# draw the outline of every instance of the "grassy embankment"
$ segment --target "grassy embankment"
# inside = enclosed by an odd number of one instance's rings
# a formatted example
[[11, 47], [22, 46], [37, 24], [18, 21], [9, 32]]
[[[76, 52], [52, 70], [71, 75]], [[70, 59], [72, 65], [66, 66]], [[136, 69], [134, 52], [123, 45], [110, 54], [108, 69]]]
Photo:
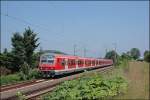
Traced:
[[115, 97], [114, 99], [141, 99], [141, 100], [145, 99], [149, 99], [149, 92], [150, 94], [149, 85], [149, 64], [145, 62], [140, 62], [132, 61], [134, 62], [129, 62], [129, 65], [128, 70], [124, 71], [123, 72], [124, 77], [128, 80], [129, 84], [129, 86], [126, 94]]

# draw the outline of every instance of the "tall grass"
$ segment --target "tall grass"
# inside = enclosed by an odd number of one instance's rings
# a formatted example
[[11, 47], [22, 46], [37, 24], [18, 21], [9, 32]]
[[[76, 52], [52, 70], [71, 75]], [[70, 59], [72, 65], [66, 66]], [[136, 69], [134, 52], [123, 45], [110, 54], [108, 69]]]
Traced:
[[15, 83], [21, 81], [19, 74], [17, 73], [18, 74], [14, 74], [3, 76], [1, 76], [1, 79], [0, 84], [2, 85], [6, 84]]
[[16, 83], [28, 80], [36, 79], [40, 78], [40, 74], [38, 70], [36, 69], [32, 69], [30, 70], [28, 75], [26, 75], [21, 72], [13, 74], [7, 75], [2, 75], [0, 79], [0, 84], [3, 85]]

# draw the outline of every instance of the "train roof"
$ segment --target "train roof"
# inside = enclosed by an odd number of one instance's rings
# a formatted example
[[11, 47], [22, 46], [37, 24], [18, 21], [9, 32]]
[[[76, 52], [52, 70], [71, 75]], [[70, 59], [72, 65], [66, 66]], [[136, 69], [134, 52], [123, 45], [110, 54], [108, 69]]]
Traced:
[[98, 58], [86, 57], [82, 57], [78, 56], [70, 55], [63, 53], [57, 53], [54, 51], [52, 52], [48, 50], [49, 51], [43, 52], [42, 56], [43, 55], [52, 55], [58, 57], [64, 58], [68, 58], [69, 57], [71, 59], [77, 58], [80, 59], [84, 59], [97, 60], [112, 60], [110, 59]]
[[56, 50], [44, 50], [40, 53], [45, 54], [54, 54], [52, 55], [58, 54], [67, 55], [69, 54]]

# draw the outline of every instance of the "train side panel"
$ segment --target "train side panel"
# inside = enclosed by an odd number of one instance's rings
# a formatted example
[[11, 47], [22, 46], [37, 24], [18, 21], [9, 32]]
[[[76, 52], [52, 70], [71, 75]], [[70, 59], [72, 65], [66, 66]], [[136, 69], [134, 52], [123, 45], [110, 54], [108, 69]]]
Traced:
[[[41, 60], [40, 62], [39, 66], [40, 65], [39, 69], [43, 72], [49, 74], [50, 74], [50, 76], [63, 74], [66, 73], [74, 72], [76, 71], [88, 69], [99, 67], [103, 67], [106, 66], [111, 65], [113, 64], [112, 60], [106, 59], [102, 59], [86, 58], [74, 56], [62, 55], [55, 55], [54, 58], [55, 56], [53, 64], [47, 63], [49, 62], [45, 63], [41, 63]], [[40, 69], [42, 68], [45, 70]]]

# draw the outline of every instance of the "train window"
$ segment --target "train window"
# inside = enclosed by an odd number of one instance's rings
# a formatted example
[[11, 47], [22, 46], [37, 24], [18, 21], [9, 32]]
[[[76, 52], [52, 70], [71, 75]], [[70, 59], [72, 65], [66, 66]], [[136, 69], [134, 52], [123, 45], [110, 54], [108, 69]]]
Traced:
[[86, 61], [87, 66], [88, 65], [88, 61]]
[[62, 66], [65, 66], [66, 63], [64, 58], [61, 63]]
[[93, 66], [95, 63], [95, 61], [92, 61]]
[[50, 64], [53, 64], [54, 60], [48, 60], [49, 65]]
[[49, 59], [53, 59], [55, 57], [52, 55], [47, 55], [45, 56]]
[[75, 65], [75, 60], [72, 60], [72, 65]]
[[48, 60], [41, 60], [42, 63], [44, 63]]
[[83, 61], [81, 59], [81, 65], [83, 65]]
[[72, 65], [72, 60], [70, 60], [70, 65]]
[[41, 59], [41, 63], [53, 64], [54, 60], [54, 56], [52, 55], [42, 55], [40, 59]]
[[82, 63], [80, 59], [78, 62], [78, 65], [81, 65]]
[[85, 62], [86, 66], [88, 64], [86, 60]]
[[96, 66], [98, 63], [98, 61], [96, 61]]
[[93, 62], [89, 61], [89, 65], [91, 65], [91, 63]]
[[71, 60], [68, 60], [68, 64], [70, 67], [71, 63]]
[[88, 65], [90, 65], [90, 63], [92, 62], [88, 61]]

